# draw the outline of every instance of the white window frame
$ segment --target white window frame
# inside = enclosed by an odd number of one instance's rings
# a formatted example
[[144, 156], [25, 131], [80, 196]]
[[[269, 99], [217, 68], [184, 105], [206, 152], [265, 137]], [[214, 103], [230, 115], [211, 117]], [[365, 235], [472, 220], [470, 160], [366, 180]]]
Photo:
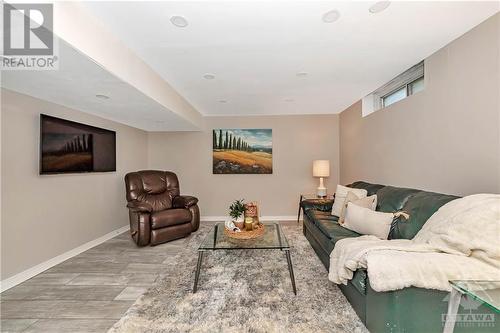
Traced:
[[409, 88], [409, 85], [420, 78], [424, 78], [424, 61], [423, 61], [415, 65], [373, 92], [362, 100], [362, 113], [363, 117], [385, 107], [383, 102], [384, 98], [406, 86], [406, 97], [410, 96], [412, 93]]

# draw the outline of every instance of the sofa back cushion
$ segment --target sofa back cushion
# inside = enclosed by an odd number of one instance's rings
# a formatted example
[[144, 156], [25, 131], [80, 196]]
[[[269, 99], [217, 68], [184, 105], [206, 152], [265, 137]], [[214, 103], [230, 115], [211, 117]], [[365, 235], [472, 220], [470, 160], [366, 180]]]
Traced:
[[346, 186], [359, 189], [363, 189], [367, 190], [367, 196], [370, 196], [375, 194], [382, 188], [386, 186], [378, 184], [373, 184], [362, 181], [358, 181]]
[[455, 196], [423, 191], [420, 191], [410, 196], [401, 210], [409, 214], [409, 218], [407, 221], [404, 217], [400, 217], [394, 220], [392, 226], [391, 231], [389, 235], [389, 239], [412, 239], [418, 232], [429, 218], [442, 206], [450, 201], [451, 201], [460, 197]]
[[420, 191], [415, 189], [402, 188], [390, 186], [386, 186], [377, 191], [377, 198], [378, 202], [376, 211], [392, 213], [402, 210], [409, 198]]
[[377, 211], [388, 212], [406, 211], [409, 215], [408, 221], [402, 216], [394, 220], [391, 229], [388, 239], [412, 239], [418, 232], [432, 214], [449, 201], [459, 198], [457, 196], [428, 192], [415, 189], [403, 188], [373, 184], [362, 181], [358, 181], [348, 185], [350, 187], [367, 189], [368, 195], [377, 194]]

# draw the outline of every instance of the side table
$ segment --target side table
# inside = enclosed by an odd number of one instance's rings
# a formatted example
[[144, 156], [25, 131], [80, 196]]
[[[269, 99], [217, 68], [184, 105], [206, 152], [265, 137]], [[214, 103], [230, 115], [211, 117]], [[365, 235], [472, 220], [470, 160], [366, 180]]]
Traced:
[[302, 203], [305, 201], [312, 203], [319, 204], [324, 204], [328, 203], [333, 202], [334, 198], [334, 194], [328, 194], [324, 197], [319, 197], [315, 194], [300, 194], [299, 204], [298, 211], [297, 223], [300, 223], [300, 216], [302, 209], [303, 211], [303, 207]]

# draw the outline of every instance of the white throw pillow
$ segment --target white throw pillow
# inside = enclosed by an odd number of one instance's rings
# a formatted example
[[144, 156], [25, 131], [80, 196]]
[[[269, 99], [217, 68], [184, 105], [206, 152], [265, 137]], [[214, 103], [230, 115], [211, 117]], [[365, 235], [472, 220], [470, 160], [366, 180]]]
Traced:
[[370, 209], [358, 206], [350, 202], [347, 206], [344, 222], [342, 226], [361, 234], [366, 235], [373, 235], [381, 239], [387, 239], [390, 230], [394, 215], [393, 213], [387, 213], [375, 211]]
[[344, 186], [340, 185], [337, 185], [334, 203], [333, 203], [331, 215], [336, 215], [334, 216], [340, 217], [342, 210], [342, 206], [343, 206], [348, 192], [351, 192], [361, 199], [362, 198], [367, 197], [367, 190], [363, 189], [357, 189]]
[[359, 199], [353, 192], [348, 192], [343, 206], [342, 207], [341, 215], [339, 217], [338, 222], [341, 226], [342, 225], [344, 221], [348, 203], [351, 202], [356, 205], [362, 207], [368, 208], [372, 210], [376, 210], [377, 200], [377, 195], [374, 195], [367, 197]]

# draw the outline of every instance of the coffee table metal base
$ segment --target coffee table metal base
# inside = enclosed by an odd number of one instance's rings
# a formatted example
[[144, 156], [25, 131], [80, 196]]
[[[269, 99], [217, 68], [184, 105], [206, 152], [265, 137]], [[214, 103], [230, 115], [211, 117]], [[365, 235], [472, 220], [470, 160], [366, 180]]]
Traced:
[[[203, 250], [199, 250], [198, 253], [197, 267], [196, 268], [194, 284], [193, 289], [193, 293], [197, 293], [199, 277], [202, 265], [203, 257], [205, 251]], [[294, 275], [293, 268], [293, 266], [289, 250], [285, 249], [285, 253], [289, 272], [292, 286], [294, 294], [296, 295], [297, 293]]]
[[198, 255], [197, 266], [195, 276], [195, 280], [193, 288], [193, 293], [196, 293], [199, 277], [200, 272], [202, 264], [203, 257], [204, 251], [198, 251]]
[[296, 289], [295, 280], [294, 276], [293, 267], [289, 250], [284, 250], [286, 255], [290, 277], [294, 294], [296, 295], [297, 293]]

